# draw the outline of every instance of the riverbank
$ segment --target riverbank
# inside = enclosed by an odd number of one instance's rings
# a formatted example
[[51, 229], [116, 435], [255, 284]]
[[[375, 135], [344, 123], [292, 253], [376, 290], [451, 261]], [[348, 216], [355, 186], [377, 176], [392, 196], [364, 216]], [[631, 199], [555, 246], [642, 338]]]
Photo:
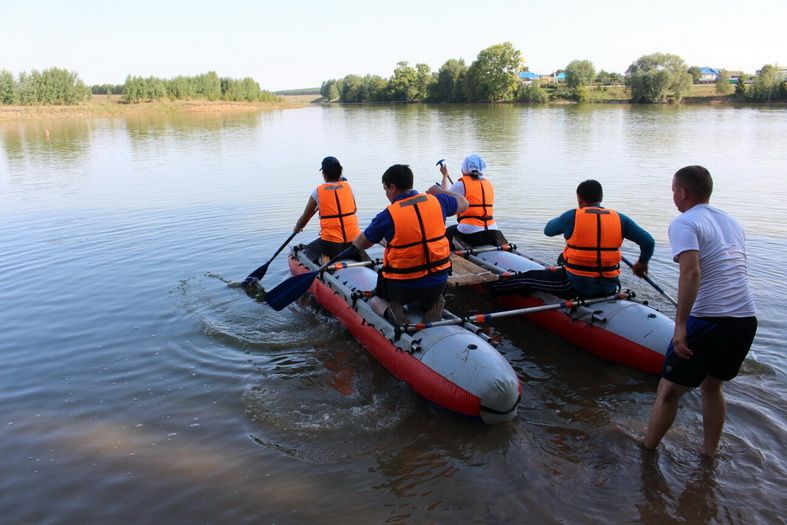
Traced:
[[250, 112], [275, 109], [290, 109], [308, 105], [316, 97], [307, 95], [284, 96], [274, 102], [243, 102], [196, 100], [165, 100], [153, 102], [133, 103], [125, 103], [120, 95], [114, 95], [108, 99], [106, 95], [94, 95], [91, 100], [83, 104], [59, 106], [54, 105], [34, 106], [23, 106], [19, 105], [7, 106], [0, 105], [0, 121], [73, 118], [120, 117], [162, 113], [227, 113]]

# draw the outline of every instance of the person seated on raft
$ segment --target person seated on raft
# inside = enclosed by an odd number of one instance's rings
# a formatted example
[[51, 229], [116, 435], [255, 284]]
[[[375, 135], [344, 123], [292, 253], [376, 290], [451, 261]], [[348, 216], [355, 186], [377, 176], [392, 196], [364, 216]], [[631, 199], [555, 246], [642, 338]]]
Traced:
[[418, 303], [425, 309], [424, 322], [441, 320], [444, 306], [443, 294], [451, 268], [450, 246], [445, 234], [445, 217], [467, 210], [468, 201], [462, 196], [440, 190], [440, 194], [433, 194], [435, 186], [423, 194], [413, 189], [413, 173], [408, 165], [396, 164], [389, 167], [382, 176], [382, 182], [386, 197], [392, 204], [376, 215], [367, 228], [354, 239], [353, 244], [360, 250], [364, 250], [381, 241], [385, 241], [383, 265], [378, 274], [376, 294], [371, 303], [373, 309], [395, 324], [405, 323], [404, 306], [413, 303]]
[[637, 263], [633, 265], [633, 273], [640, 277], [646, 275], [649, 261], [653, 253], [655, 242], [652, 236], [624, 214], [601, 206], [603, 196], [602, 185], [596, 180], [585, 180], [576, 189], [578, 206], [549, 221], [544, 228], [544, 234], [548, 236], [563, 234], [567, 245], [558, 260], [559, 268], [522, 272], [511, 278], [492, 283], [490, 287], [493, 291], [507, 293], [522, 289], [543, 291], [564, 298], [605, 296], [616, 293], [620, 290], [619, 280], [621, 255], [620, 248], [624, 239], [629, 239], [640, 246], [640, 255]]
[[[336, 157], [328, 156], [323, 159], [320, 168], [324, 182], [313, 191], [302, 214], [294, 226], [293, 232], [301, 232], [314, 214], [319, 210], [320, 222], [320, 237], [306, 246], [308, 257], [314, 261], [321, 259], [327, 260], [339, 254], [352, 244], [352, 240], [360, 233], [356, 211], [356, 204], [353, 192], [346, 178], [342, 176], [343, 168]], [[369, 259], [364, 252], [356, 251], [347, 257], [361, 261]]]
[[464, 158], [461, 166], [462, 176], [449, 187], [449, 175], [447, 166], [442, 162], [439, 169], [442, 175], [442, 188], [456, 194], [463, 195], [469, 202], [469, 209], [457, 216], [458, 224], [447, 227], [446, 236], [453, 245], [461, 248], [488, 245], [499, 246], [508, 243], [493, 218], [494, 194], [494, 186], [483, 174], [487, 164], [478, 154], [472, 154]]

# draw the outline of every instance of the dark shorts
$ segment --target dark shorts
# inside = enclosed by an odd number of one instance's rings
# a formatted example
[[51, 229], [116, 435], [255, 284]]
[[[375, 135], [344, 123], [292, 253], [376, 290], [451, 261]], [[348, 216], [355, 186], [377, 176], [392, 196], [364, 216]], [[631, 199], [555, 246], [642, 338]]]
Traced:
[[[321, 254], [332, 258], [338, 255], [353, 243], [339, 243], [328, 241], [318, 238], [307, 245], [307, 255], [312, 261], [317, 262]], [[348, 259], [354, 259], [358, 261], [365, 261], [369, 259], [365, 252], [356, 248], [348, 255]]]
[[446, 236], [453, 247], [455, 240], [468, 247], [471, 247], [487, 245], [500, 246], [508, 242], [500, 230], [485, 230], [470, 234], [466, 234], [459, 232], [456, 224], [446, 228]]
[[690, 316], [687, 323], [687, 332], [688, 346], [694, 354], [690, 359], [683, 359], [674, 352], [672, 342], [670, 342], [661, 375], [671, 382], [691, 388], [699, 386], [706, 377], [710, 376], [723, 381], [728, 381], [737, 376], [742, 363], [749, 351], [757, 329], [757, 321], [755, 317], [740, 318], [724, 317], [708, 317], [702, 318]]
[[443, 294], [447, 285], [445, 282], [437, 285], [426, 287], [412, 286], [412, 281], [398, 282], [394, 279], [386, 279], [378, 274], [377, 286], [375, 294], [382, 299], [391, 300], [398, 300], [404, 305], [416, 302], [419, 302], [426, 307], [432, 304], [437, 298]]

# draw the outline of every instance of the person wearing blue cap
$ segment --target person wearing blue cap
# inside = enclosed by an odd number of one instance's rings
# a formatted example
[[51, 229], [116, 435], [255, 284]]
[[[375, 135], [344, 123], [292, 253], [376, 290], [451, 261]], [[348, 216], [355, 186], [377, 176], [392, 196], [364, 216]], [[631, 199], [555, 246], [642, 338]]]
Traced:
[[457, 244], [463, 247], [486, 245], [502, 245], [508, 242], [500, 230], [493, 217], [494, 197], [495, 199], [493, 184], [484, 175], [486, 164], [482, 157], [477, 154], [471, 154], [464, 159], [461, 165], [462, 176], [449, 187], [450, 177], [447, 166], [443, 162], [439, 163], [442, 176], [441, 190], [464, 196], [470, 202], [467, 210], [457, 216], [458, 224], [446, 228], [446, 236], [452, 244]]
[[[292, 230], [296, 232], [302, 231], [314, 214], [319, 211], [320, 221], [320, 237], [307, 246], [309, 257], [315, 260], [321, 256], [328, 259], [337, 255], [352, 244], [353, 239], [357, 236], [360, 231], [356, 214], [357, 208], [353, 192], [346, 178], [342, 176], [343, 169], [338, 159], [332, 156], [323, 158], [320, 169], [324, 182], [313, 191], [302, 214]], [[366, 253], [357, 252], [353, 255], [360, 260], [366, 260]]]

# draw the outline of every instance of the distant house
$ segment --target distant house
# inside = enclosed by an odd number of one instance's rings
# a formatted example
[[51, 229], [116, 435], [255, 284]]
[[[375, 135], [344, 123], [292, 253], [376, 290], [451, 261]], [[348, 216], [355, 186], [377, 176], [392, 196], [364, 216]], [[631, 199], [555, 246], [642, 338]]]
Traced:
[[707, 67], [699, 67], [700, 77], [699, 82], [704, 83], [709, 83], [714, 82], [718, 79], [720, 74], [720, 70], [718, 69]]
[[536, 80], [540, 79], [540, 75], [529, 71], [523, 71], [519, 73], [519, 77], [521, 81], [527, 84], [531, 83]]

